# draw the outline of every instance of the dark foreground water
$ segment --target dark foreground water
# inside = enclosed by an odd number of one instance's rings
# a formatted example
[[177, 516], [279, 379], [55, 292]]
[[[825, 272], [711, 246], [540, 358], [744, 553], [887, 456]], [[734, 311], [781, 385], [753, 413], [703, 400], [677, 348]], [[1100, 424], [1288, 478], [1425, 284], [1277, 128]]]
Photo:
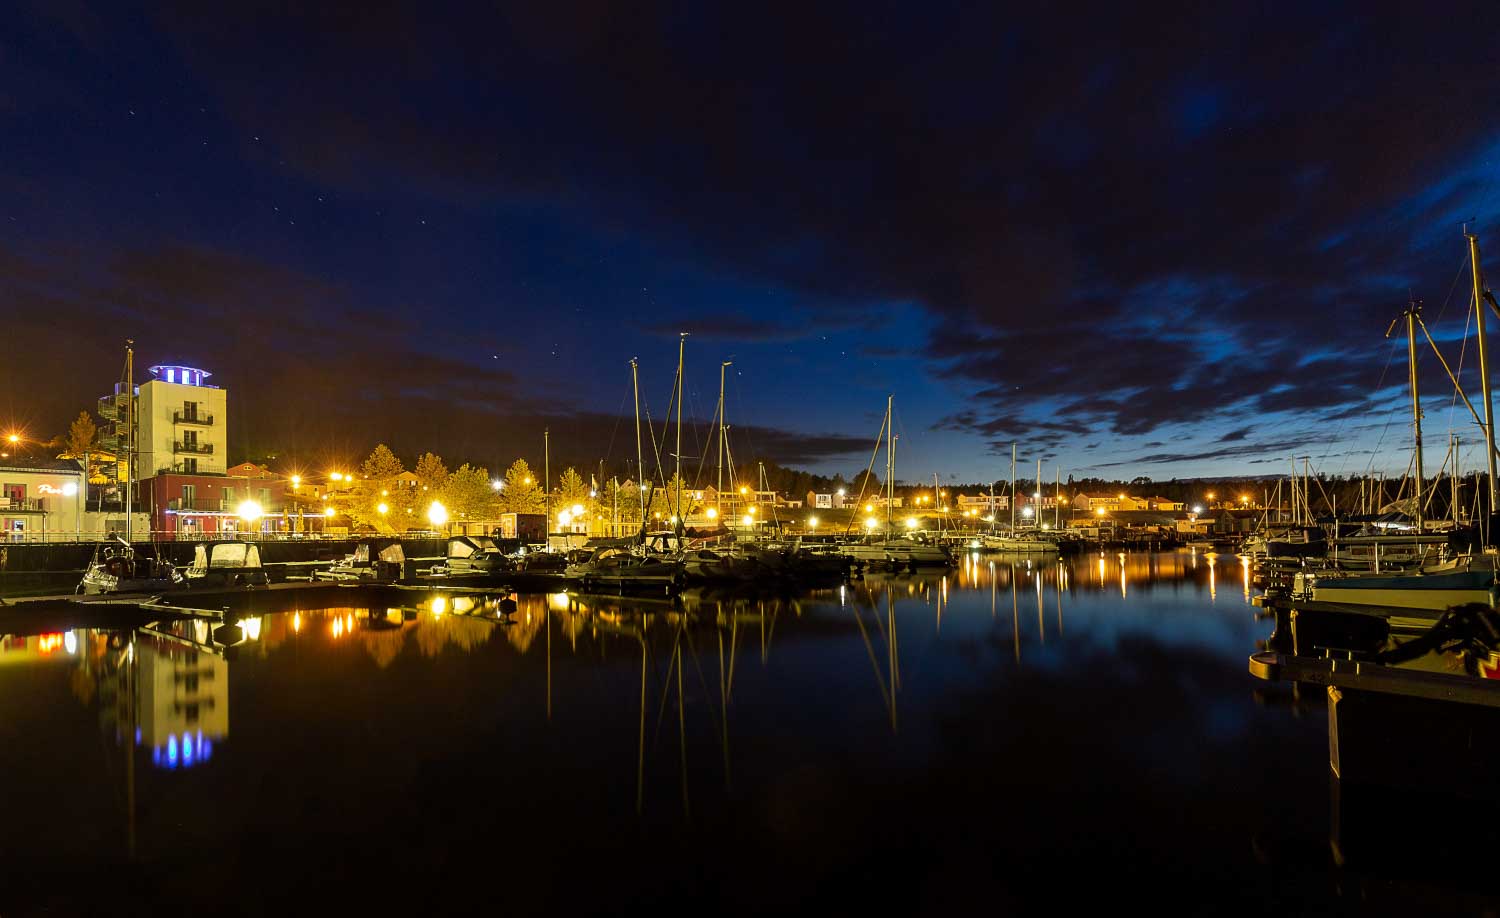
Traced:
[[206, 626], [178, 625], [161, 633], [76, 630], [0, 639], [0, 914], [484, 913], [625, 913], [675, 906], [723, 913], [1054, 914], [1099, 908], [1169, 913], [1485, 912], [1497, 877], [1433, 866], [1431, 838], [1460, 832], [1466, 813], [1420, 803], [1420, 829], [1391, 831], [1388, 795], [1360, 798], [1330, 785], [1324, 698], [1260, 685], [1246, 673], [1246, 658], [1272, 630], [1251, 605], [1248, 574], [1238, 558], [1183, 553], [1087, 556], [1042, 564], [976, 558], [945, 574], [883, 577], [794, 597], [684, 596], [678, 604], [521, 595], [511, 625], [487, 619], [492, 602], [412, 592], [397, 606], [290, 609], [247, 622], [246, 641], [216, 654]]

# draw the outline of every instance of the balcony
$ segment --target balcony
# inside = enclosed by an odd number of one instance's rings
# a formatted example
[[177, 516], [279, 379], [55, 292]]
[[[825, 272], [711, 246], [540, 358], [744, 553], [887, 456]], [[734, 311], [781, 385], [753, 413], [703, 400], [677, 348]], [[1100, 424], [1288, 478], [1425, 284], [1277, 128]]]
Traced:
[[215, 452], [213, 443], [201, 443], [194, 441], [185, 442], [177, 440], [174, 444], [174, 453], [180, 453], [202, 455], [211, 455]]
[[212, 414], [199, 413], [199, 412], [188, 413], [180, 411], [174, 411], [173, 416], [174, 424], [208, 426], [214, 425], [214, 418]]
[[188, 499], [176, 498], [168, 502], [168, 509], [177, 512], [227, 512], [231, 509], [225, 501], [213, 499]]
[[45, 512], [41, 498], [10, 498], [0, 497], [0, 511], [7, 512]]

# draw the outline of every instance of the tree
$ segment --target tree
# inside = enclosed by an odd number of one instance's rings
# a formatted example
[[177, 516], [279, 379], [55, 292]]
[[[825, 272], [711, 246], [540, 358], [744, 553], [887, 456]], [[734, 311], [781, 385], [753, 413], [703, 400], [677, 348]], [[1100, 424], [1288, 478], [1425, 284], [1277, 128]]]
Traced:
[[[403, 472], [405, 467], [386, 445], [382, 443], [377, 446], [361, 465], [361, 474], [365, 479], [387, 483]], [[442, 460], [438, 460], [440, 467]]]
[[[404, 471], [402, 463], [384, 444], [379, 444], [361, 465], [361, 478], [340, 505], [354, 522], [369, 525], [383, 533], [395, 531], [399, 510], [389, 492], [395, 478]], [[385, 514], [380, 512], [381, 505], [386, 507]]]
[[581, 476], [574, 468], [569, 467], [561, 474], [556, 492], [556, 502], [559, 506], [568, 507], [575, 505], [580, 505], [590, 509], [593, 499], [589, 493], [590, 489]]
[[69, 455], [78, 458], [86, 458], [87, 452], [94, 446], [97, 435], [97, 427], [87, 412], [80, 412], [79, 416], [72, 422], [65, 438], [65, 447]]
[[450, 519], [462, 519], [477, 520], [492, 519], [498, 514], [498, 501], [492, 486], [487, 469], [473, 467], [466, 463], [448, 476], [440, 498], [448, 511]]
[[542, 490], [525, 459], [517, 459], [509, 468], [505, 474], [502, 502], [504, 511], [521, 513], [539, 513], [545, 511], [545, 500]]
[[437, 494], [441, 492], [449, 476], [449, 472], [441, 457], [429, 452], [421, 455], [413, 471], [422, 487], [426, 489], [429, 494]]

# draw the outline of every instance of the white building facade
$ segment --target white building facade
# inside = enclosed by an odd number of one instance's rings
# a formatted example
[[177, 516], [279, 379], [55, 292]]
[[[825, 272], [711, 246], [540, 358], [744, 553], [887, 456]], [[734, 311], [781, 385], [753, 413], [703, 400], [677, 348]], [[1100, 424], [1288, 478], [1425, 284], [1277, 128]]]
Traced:
[[57, 541], [73, 539], [79, 532], [83, 521], [86, 492], [83, 469], [77, 460], [29, 458], [0, 459], [0, 541]]
[[212, 374], [199, 368], [162, 365], [149, 368], [154, 378], [137, 388], [137, 455], [135, 476], [138, 481], [166, 472], [185, 474], [224, 474], [227, 463], [227, 391], [203, 382]]

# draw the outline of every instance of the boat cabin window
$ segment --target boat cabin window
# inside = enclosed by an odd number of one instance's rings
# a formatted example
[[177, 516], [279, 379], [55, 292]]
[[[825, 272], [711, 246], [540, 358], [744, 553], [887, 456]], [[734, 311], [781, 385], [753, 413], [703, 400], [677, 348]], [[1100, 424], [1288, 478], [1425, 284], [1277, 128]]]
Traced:
[[221, 543], [210, 546], [200, 545], [196, 546], [193, 567], [201, 569], [208, 568], [257, 568], [261, 566], [258, 546], [247, 543]]

